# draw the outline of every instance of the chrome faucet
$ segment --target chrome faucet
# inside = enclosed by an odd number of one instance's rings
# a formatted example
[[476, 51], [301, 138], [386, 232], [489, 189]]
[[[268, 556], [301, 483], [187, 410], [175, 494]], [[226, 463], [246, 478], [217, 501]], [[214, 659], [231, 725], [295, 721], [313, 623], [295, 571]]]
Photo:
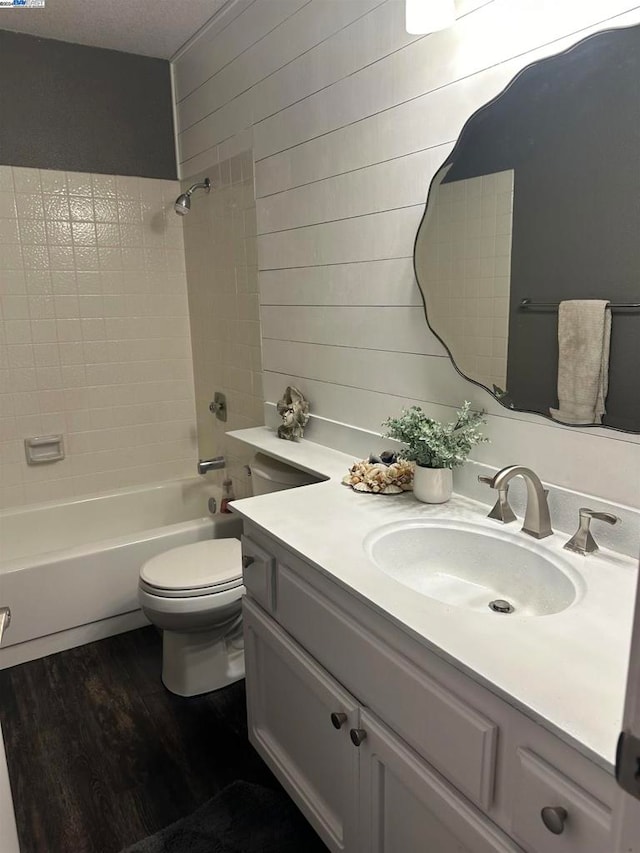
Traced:
[[506, 493], [507, 485], [514, 476], [522, 476], [525, 481], [527, 490], [527, 503], [522, 531], [538, 539], [544, 538], [554, 534], [551, 525], [547, 496], [548, 492], [544, 488], [538, 476], [531, 469], [517, 465], [513, 465], [504, 468], [496, 474], [490, 484], [492, 488]]
[[590, 531], [590, 525], [591, 519], [603, 521], [611, 525], [622, 522], [620, 518], [610, 513], [596, 511], [583, 507], [579, 509], [579, 525], [578, 529], [574, 535], [563, 547], [566, 549], [582, 555], [586, 555], [598, 552], [599, 548]]
[[199, 460], [197, 466], [198, 474], [203, 475], [210, 471], [224, 468], [226, 463], [224, 456], [218, 456], [211, 459]]

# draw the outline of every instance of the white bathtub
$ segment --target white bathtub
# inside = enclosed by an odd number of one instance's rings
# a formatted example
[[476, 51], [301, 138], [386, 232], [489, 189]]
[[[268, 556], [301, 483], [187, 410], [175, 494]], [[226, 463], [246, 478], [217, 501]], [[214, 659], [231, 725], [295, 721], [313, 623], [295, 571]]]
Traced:
[[0, 669], [146, 624], [137, 602], [138, 573], [142, 562], [164, 550], [204, 539], [240, 535], [241, 521], [231, 516], [210, 516], [207, 507], [208, 497], [220, 497], [218, 488], [200, 478], [174, 481], [118, 491], [62, 503], [56, 502], [0, 512], [0, 605], [11, 607], [12, 618], [0, 651]]

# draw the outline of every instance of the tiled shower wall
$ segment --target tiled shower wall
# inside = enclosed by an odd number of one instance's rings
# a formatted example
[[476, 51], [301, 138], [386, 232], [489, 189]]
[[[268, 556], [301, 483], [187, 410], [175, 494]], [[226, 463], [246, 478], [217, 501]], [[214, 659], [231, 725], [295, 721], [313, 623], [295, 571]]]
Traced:
[[[245, 469], [251, 454], [243, 451], [240, 445], [225, 436], [226, 431], [264, 424], [256, 250], [256, 223], [252, 151], [245, 151], [191, 177], [183, 183], [184, 188], [209, 176], [213, 188], [207, 196], [202, 190], [193, 195], [190, 214], [184, 218], [184, 234], [192, 339], [199, 449], [200, 457], [208, 457], [223, 454], [227, 461], [227, 475], [232, 477], [236, 498], [249, 494], [249, 483]], [[227, 394], [228, 419], [225, 423], [215, 418], [208, 409], [216, 390]], [[221, 480], [226, 474], [219, 472], [207, 475]]]
[[[180, 185], [173, 181], [0, 166], [0, 507], [68, 497], [193, 474], [196, 454], [194, 403], [182, 224], [170, 210]], [[23, 446], [24, 437], [63, 433], [67, 458], [60, 462], [27, 466]]]

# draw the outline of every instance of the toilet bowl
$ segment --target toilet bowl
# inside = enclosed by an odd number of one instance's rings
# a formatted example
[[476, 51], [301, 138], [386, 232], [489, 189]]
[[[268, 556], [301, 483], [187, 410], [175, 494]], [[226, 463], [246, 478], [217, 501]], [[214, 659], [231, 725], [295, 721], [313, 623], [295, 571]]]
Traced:
[[[244, 592], [240, 540], [233, 538], [222, 538], [198, 542], [169, 550], [147, 561], [141, 568], [138, 592], [139, 603], [147, 618], [163, 632], [162, 681], [171, 692], [183, 696], [192, 696], [219, 689], [244, 677], [244, 652], [241, 617], [241, 600]], [[264, 494], [317, 482], [316, 477], [258, 453], [251, 464], [253, 495]]]
[[140, 606], [149, 620], [163, 631], [163, 658], [162, 681], [170, 691], [182, 696], [191, 696], [217, 689], [244, 677], [244, 662], [240, 619], [243, 588], [241, 572], [241, 545], [238, 539], [216, 539], [195, 543], [169, 550], [147, 561], [141, 568], [138, 595]]

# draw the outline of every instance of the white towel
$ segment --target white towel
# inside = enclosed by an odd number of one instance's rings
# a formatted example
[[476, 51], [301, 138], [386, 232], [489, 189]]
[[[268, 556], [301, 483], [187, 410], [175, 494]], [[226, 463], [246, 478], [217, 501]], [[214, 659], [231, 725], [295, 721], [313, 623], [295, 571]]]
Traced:
[[550, 414], [556, 420], [573, 424], [598, 424], [602, 422], [608, 388], [611, 323], [611, 312], [608, 300], [571, 300], [560, 302], [558, 313], [558, 335], [559, 351], [557, 384], [559, 403], [558, 409], [550, 408]]

